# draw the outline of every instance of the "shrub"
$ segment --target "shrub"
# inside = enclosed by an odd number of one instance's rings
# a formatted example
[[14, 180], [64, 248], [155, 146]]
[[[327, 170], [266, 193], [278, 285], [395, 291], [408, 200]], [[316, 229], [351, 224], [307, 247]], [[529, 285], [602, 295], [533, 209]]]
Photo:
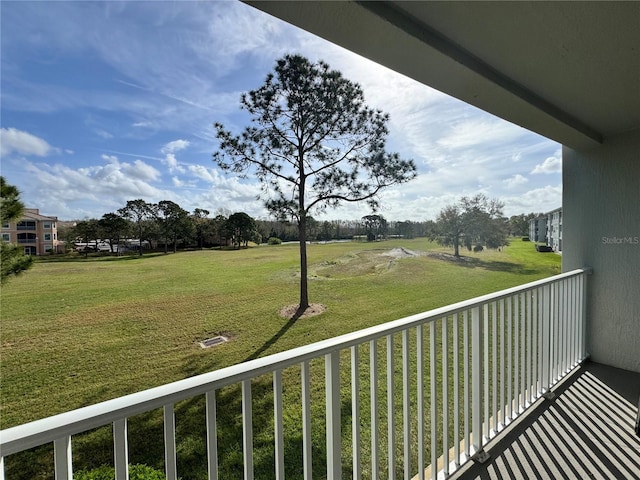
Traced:
[[[165, 480], [165, 473], [161, 471], [145, 465], [137, 464], [129, 465], [129, 480]], [[115, 476], [115, 468], [105, 465], [103, 465], [95, 469], [89, 470], [82, 470], [74, 473], [74, 480], [114, 480]]]
[[473, 251], [475, 252], [479, 252], [483, 251], [484, 247], [481, 245], [476, 245], [473, 247]]
[[527, 242], [531, 241], [529, 240], [531, 239], [527, 236], [523, 237], [522, 236], [522, 241]]
[[270, 245], [279, 245], [283, 242], [282, 241], [280, 238], [276, 237], [269, 237], [267, 242], [269, 246]]

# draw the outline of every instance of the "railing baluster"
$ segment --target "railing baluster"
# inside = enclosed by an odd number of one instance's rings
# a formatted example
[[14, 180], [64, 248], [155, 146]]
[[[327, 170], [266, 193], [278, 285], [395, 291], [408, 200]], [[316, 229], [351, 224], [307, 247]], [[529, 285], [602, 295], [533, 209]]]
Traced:
[[490, 372], [489, 355], [490, 351], [489, 346], [489, 337], [490, 333], [489, 326], [489, 304], [485, 303], [482, 310], [483, 333], [482, 337], [483, 339], [483, 404], [484, 408], [483, 419], [483, 434], [486, 439], [491, 438], [490, 412]]
[[312, 480], [312, 451], [311, 428], [310, 383], [310, 374], [309, 361], [303, 361], [301, 364], [302, 412], [303, 455], [303, 470], [304, 480]]
[[284, 447], [283, 424], [282, 373], [280, 369], [273, 372], [274, 409], [274, 432], [275, 468], [276, 480], [284, 480]]
[[492, 329], [492, 374], [491, 378], [492, 390], [492, 403], [493, 425], [494, 434], [499, 431], [499, 421], [498, 392], [498, 360], [497, 356], [498, 352], [498, 340], [497, 324], [498, 320], [497, 305], [495, 301], [491, 305]]
[[379, 477], [379, 426], [378, 403], [378, 355], [377, 340], [370, 340], [370, 398], [371, 420], [371, 472], [372, 480], [377, 480]]
[[360, 480], [362, 475], [360, 439], [360, 386], [359, 363], [359, 347], [356, 345], [351, 347], [351, 388], [352, 410], [352, 448], [353, 480]]
[[58, 480], [73, 480], [72, 465], [72, 447], [71, 436], [67, 434], [67, 436], [54, 440], [54, 457], [55, 479]]
[[432, 480], [436, 480], [438, 470], [437, 461], [438, 457], [437, 436], [437, 388], [436, 381], [437, 377], [436, 368], [436, 324], [434, 320], [429, 326], [430, 330], [430, 384], [431, 396], [430, 400], [431, 420], [431, 468]]
[[459, 431], [460, 427], [459, 402], [459, 349], [459, 314], [454, 314], [452, 326], [453, 330], [453, 372], [454, 382], [453, 391], [454, 403], [453, 407], [454, 421], [453, 441], [454, 449], [454, 464], [459, 467], [460, 463], [460, 436]]
[[244, 468], [244, 480], [253, 480], [254, 475], [253, 460], [253, 438], [252, 415], [252, 395], [251, 380], [242, 380], [242, 406], [243, 428], [243, 446]]
[[395, 390], [394, 385], [395, 376], [394, 363], [394, 339], [392, 334], [386, 337], [387, 369], [387, 437], [388, 443], [387, 448], [388, 470], [388, 479], [395, 479], [395, 423], [394, 394]]
[[513, 327], [512, 304], [512, 297], [506, 297], [507, 309], [506, 319], [507, 323], [507, 396], [506, 394], [507, 410], [506, 414], [508, 423], [512, 420], [513, 392], [513, 371], [512, 367], [513, 359], [513, 353], [512, 349], [513, 343]]
[[410, 460], [411, 455], [410, 418], [410, 392], [409, 353], [410, 349], [409, 336], [409, 330], [405, 329], [402, 333], [402, 360], [403, 382], [403, 429], [404, 435], [403, 439], [404, 455], [404, 476], [405, 480], [410, 480], [412, 476]]
[[570, 323], [570, 350], [571, 368], [577, 365], [577, 352], [576, 345], [577, 333], [576, 310], [577, 306], [576, 301], [576, 285], [575, 278], [569, 279], [570, 291], [570, 303], [569, 307]]
[[164, 422], [164, 433], [165, 467], [165, 472], [167, 480], [177, 480], [177, 474], [176, 444], [175, 427], [175, 423], [174, 404], [169, 404], [164, 406], [163, 410]]
[[545, 285], [542, 291], [542, 346], [540, 354], [541, 354], [542, 373], [541, 377], [542, 381], [542, 386], [541, 391], [543, 394], [547, 392], [550, 386], [550, 362], [551, 352], [550, 331], [551, 323], [550, 319], [551, 299], [551, 290], [550, 285]]
[[474, 453], [480, 452], [483, 444], [482, 415], [482, 391], [481, 387], [482, 379], [482, 360], [483, 356], [482, 347], [482, 320], [480, 307], [476, 306], [471, 309], [472, 325], [472, 367], [471, 371], [472, 377], [472, 440]]
[[564, 344], [565, 338], [564, 331], [565, 327], [564, 306], [564, 283], [561, 281], [557, 282], [558, 294], [558, 356], [557, 362], [558, 368], [557, 367], [556, 379], [561, 378], [565, 371], [565, 355]]
[[470, 456], [470, 449], [471, 445], [470, 436], [470, 410], [469, 405], [470, 397], [469, 392], [470, 388], [469, 363], [469, 345], [468, 310], [464, 310], [463, 315], [463, 352], [464, 358], [463, 362], [464, 384], [464, 396], [463, 400], [464, 406], [464, 430], [465, 448], [464, 452], [467, 460]]
[[586, 277], [586, 273], [582, 273], [579, 277], [580, 281], [580, 307], [581, 347], [581, 351], [580, 360], [585, 359], [587, 353], [586, 350], [586, 319], [587, 299], [587, 295], [588, 282]]
[[339, 368], [340, 352], [335, 351], [325, 355], [325, 381], [326, 403], [326, 437], [327, 459], [327, 476], [328, 480], [341, 480], [342, 476], [341, 465], [341, 424], [340, 420], [341, 416], [340, 407], [340, 372]]
[[520, 350], [520, 385], [519, 408], [520, 413], [523, 412], [526, 405], [526, 335], [527, 329], [526, 314], [527, 316], [525, 297], [524, 293], [519, 294], [520, 309], [521, 307], [520, 316], [521, 321], [520, 326], [520, 343], [521, 341]]
[[114, 457], [115, 476], [115, 480], [129, 480], [128, 467], [128, 456], [127, 433], [127, 418], [123, 418], [113, 422]]
[[526, 375], [527, 385], [526, 392], [525, 405], [527, 406], [531, 403], [532, 393], [532, 360], [533, 356], [532, 347], [533, 342], [532, 340], [533, 330], [532, 321], [533, 323], [532, 308], [532, 292], [528, 290], [526, 294], [527, 312], [526, 320], [527, 326], [527, 357], [526, 366], [527, 364]]
[[425, 450], [425, 446], [424, 405], [424, 338], [423, 325], [421, 324], [416, 327], [416, 346], [417, 368], [416, 375], [417, 379], [416, 383], [417, 389], [417, 403], [418, 453], [418, 480], [425, 480], [425, 460], [424, 456]]
[[532, 335], [532, 383], [531, 402], [535, 401], [539, 394], [539, 385], [538, 356], [539, 334], [539, 289], [535, 288], [532, 292], [532, 326], [533, 330]]
[[514, 352], [514, 366], [513, 371], [514, 381], [514, 385], [512, 401], [513, 410], [513, 416], [517, 417], [519, 413], [519, 384], [520, 376], [519, 364], [520, 324], [520, 311], [519, 296], [514, 294], [513, 299], [514, 306], [513, 315], [513, 320], [514, 330], [513, 334]]
[[506, 417], [505, 386], [506, 379], [505, 364], [506, 351], [505, 344], [505, 300], [501, 299], [499, 303], [500, 317], [500, 391], [500, 408], [502, 425], [503, 429], [507, 422]]
[[559, 303], [558, 282], [551, 283], [552, 291], [552, 303], [553, 311], [551, 319], [553, 325], [551, 342], [552, 348], [551, 363], [552, 367], [551, 372], [550, 387], [556, 383], [558, 376], [558, 359], [559, 355], [558, 342], [559, 310]]
[[207, 439], [208, 478], [210, 480], [218, 480], [218, 466], [217, 443], [217, 417], [216, 394], [214, 390], [205, 393], [206, 413]]
[[448, 347], [448, 319], [446, 316], [441, 319], [442, 325], [442, 365], [441, 369], [442, 373], [442, 427], [443, 431], [442, 442], [443, 472], [446, 478], [449, 473], [449, 434], [449, 421], [448, 410], [449, 406], [448, 383], [449, 374], [448, 359], [449, 352]]

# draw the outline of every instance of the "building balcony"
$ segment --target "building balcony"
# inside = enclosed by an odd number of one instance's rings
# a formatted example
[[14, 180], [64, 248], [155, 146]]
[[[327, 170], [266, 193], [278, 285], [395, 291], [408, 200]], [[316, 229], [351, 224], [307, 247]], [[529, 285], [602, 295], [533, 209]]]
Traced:
[[[178, 450], [184, 402], [199, 399], [204, 405], [204, 415], [188, 422], [201, 424], [207, 450], [199, 460], [210, 479], [228, 477], [223, 438], [229, 438], [229, 427], [241, 439], [242, 451], [234, 478], [286, 478], [372, 479], [393, 478], [522, 478], [533, 472], [551, 479], [596, 472], [604, 478], [624, 478], [640, 472], [640, 439], [632, 435], [637, 393], [620, 394], [600, 375], [606, 368], [585, 363], [585, 320], [588, 271], [581, 269], [236, 365], [8, 429], [0, 431], [0, 479], [5, 479], [5, 460], [25, 450], [53, 443], [52, 468], [57, 479], [72, 479], [74, 437], [100, 427], [110, 426], [116, 479], [127, 479], [130, 454], [128, 428], [130, 418], [156, 410], [162, 419], [166, 479], [175, 480], [181, 476]], [[273, 453], [272, 461], [257, 463], [254, 450], [266, 444]], [[291, 416], [291, 405], [283, 405], [284, 391], [296, 391], [298, 415]]]

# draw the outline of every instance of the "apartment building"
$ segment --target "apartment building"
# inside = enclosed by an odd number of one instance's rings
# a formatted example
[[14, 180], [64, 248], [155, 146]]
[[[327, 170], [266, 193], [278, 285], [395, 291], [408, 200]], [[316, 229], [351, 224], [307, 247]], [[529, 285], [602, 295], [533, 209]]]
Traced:
[[39, 209], [26, 208], [20, 220], [13, 222], [4, 223], [1, 228], [2, 242], [17, 244], [23, 246], [25, 255], [42, 255], [47, 253], [56, 251], [60, 243], [58, 239], [57, 226], [58, 219], [54, 216], [47, 216], [39, 214]]
[[560, 253], [562, 250], [562, 208], [559, 208], [547, 213], [547, 244], [556, 252]]
[[541, 215], [537, 217], [530, 220], [529, 231], [529, 237], [532, 242], [547, 242], [547, 215]]
[[556, 209], [530, 220], [529, 231], [530, 240], [534, 242], [543, 242], [554, 250], [553, 251], [558, 253], [562, 252], [562, 207]]

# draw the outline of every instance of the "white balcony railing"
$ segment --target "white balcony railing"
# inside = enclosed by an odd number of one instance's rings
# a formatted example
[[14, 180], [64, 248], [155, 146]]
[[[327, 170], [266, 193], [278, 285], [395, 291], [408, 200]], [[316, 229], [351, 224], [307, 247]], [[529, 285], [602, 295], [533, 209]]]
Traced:
[[[164, 431], [164, 462], [167, 479], [172, 480], [179, 476], [176, 448], [176, 423], [174, 411], [175, 403], [202, 395], [206, 397], [206, 461], [210, 480], [218, 478], [220, 461], [218, 433], [217, 391], [238, 383], [242, 420], [243, 479], [254, 479], [254, 441], [252, 381], [264, 375], [272, 376], [274, 470], [268, 477], [282, 480], [285, 471], [283, 415], [283, 370], [297, 369], [301, 413], [295, 429], [302, 438], [301, 470], [305, 479], [312, 479], [312, 455], [321, 450], [326, 462], [326, 478], [342, 479], [343, 467], [350, 478], [418, 478], [446, 476], [483, 449], [483, 445], [585, 358], [585, 308], [586, 270], [576, 270], [548, 278], [251, 361], [1, 431], [0, 436], [0, 479], [5, 479], [4, 458], [37, 446], [53, 442], [55, 479], [72, 479], [72, 436], [106, 425], [112, 425], [116, 479], [128, 479], [128, 418], [162, 407]], [[326, 446], [312, 446], [311, 419], [311, 382], [323, 376], [309, 366], [315, 360], [324, 362], [324, 425]], [[345, 415], [351, 418], [351, 426], [343, 425]], [[343, 403], [350, 407], [350, 412], [343, 413]]]

